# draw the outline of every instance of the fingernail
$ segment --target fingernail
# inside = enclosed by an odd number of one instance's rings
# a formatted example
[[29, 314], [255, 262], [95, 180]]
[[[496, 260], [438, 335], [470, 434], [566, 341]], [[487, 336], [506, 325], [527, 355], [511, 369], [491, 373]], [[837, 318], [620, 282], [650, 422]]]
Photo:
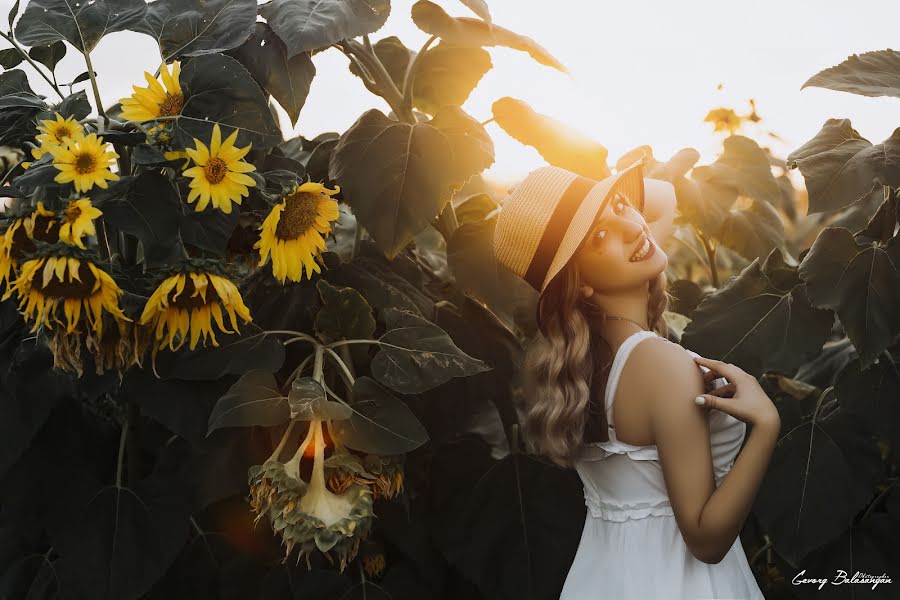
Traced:
[[702, 396], [697, 396], [695, 399], [695, 403], [699, 406], [703, 406], [705, 403], [705, 398]]

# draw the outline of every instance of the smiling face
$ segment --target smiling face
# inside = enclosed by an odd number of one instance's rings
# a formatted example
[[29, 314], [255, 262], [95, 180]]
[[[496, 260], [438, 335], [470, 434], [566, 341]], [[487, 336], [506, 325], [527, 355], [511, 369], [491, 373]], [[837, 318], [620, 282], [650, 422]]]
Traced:
[[603, 211], [595, 220], [590, 231], [572, 258], [578, 264], [582, 285], [589, 285], [598, 293], [634, 288], [657, 277], [667, 266], [667, 257], [661, 248], [657, 247], [642, 214], [624, 194], [617, 193], [609, 201]]

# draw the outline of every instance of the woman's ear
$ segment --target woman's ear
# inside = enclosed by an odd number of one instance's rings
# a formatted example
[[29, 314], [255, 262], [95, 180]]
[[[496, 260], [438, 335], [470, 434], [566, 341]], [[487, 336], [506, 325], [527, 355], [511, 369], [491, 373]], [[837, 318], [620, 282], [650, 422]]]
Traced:
[[581, 292], [584, 297], [587, 298], [591, 297], [594, 293], [593, 287], [585, 285], [581, 287]]

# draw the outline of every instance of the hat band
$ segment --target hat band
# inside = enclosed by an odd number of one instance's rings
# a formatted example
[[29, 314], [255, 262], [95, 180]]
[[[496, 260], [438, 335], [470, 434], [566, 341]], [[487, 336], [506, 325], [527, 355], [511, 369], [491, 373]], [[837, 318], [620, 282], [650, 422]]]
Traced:
[[524, 277], [527, 282], [540, 292], [545, 277], [567, 230], [581, 202], [597, 182], [587, 177], [577, 176], [570, 184], [557, 204], [546, 226]]

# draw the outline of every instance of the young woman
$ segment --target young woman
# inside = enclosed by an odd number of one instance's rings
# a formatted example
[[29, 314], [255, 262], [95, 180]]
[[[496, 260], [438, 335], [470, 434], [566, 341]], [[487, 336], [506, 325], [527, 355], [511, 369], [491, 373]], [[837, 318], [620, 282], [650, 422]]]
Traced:
[[733, 364], [705, 358], [668, 340], [663, 313], [667, 308], [666, 255], [659, 245], [672, 233], [676, 199], [670, 183], [644, 178], [640, 162], [599, 182], [550, 166], [532, 171], [501, 205], [494, 236], [494, 251], [499, 263], [539, 290], [537, 321], [541, 331], [530, 346], [524, 368], [528, 406], [526, 433], [530, 447], [561, 465], [574, 467], [583, 481], [587, 513], [581, 540], [561, 593], [562, 600], [632, 600], [763, 599], [738, 537], [772, 454], [781, 427], [777, 411], [754, 377]]

